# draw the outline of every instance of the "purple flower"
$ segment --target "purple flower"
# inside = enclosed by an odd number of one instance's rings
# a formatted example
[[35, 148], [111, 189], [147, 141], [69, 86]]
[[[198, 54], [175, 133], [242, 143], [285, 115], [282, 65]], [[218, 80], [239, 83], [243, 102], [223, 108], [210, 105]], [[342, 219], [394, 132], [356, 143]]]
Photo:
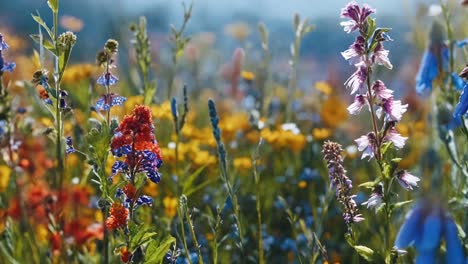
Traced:
[[351, 75], [346, 81], [344, 84], [348, 87], [351, 88], [351, 94], [352, 94], [356, 93], [359, 89], [363, 88], [368, 74], [368, 72], [367, 68], [364, 63], [358, 63], [356, 72]]
[[375, 13], [375, 10], [369, 7], [365, 3], [361, 9], [358, 4], [354, 0], [346, 5], [341, 11], [341, 17], [345, 18], [349, 18], [352, 20], [344, 21], [339, 24], [344, 27], [345, 32], [349, 33], [357, 29], [361, 29], [367, 22], [367, 18], [370, 14]]
[[145, 195], [140, 196], [137, 200], [136, 203], [139, 206], [146, 205], [151, 206], [153, 203], [153, 198], [149, 196]]
[[376, 138], [374, 133], [372, 132], [371, 132], [366, 135], [364, 135], [354, 141], [358, 144], [358, 149], [359, 151], [363, 151], [363, 154], [361, 158], [362, 159], [369, 157], [369, 160], [373, 158], [375, 156], [376, 146]]
[[374, 189], [370, 197], [366, 202], [362, 203], [362, 205], [367, 205], [368, 210], [369, 209], [373, 209], [378, 210], [381, 206], [383, 203], [383, 198], [382, 200], [383, 194], [383, 192], [382, 185], [377, 185]]
[[382, 42], [379, 42], [375, 48], [372, 57], [372, 61], [389, 69], [392, 69], [393, 67], [388, 57], [389, 51], [384, 49], [383, 46]]
[[407, 111], [408, 106], [407, 104], [403, 105], [402, 104], [400, 100], [393, 100], [393, 98], [388, 98], [390, 99], [383, 99], [382, 101], [381, 108], [377, 110], [377, 116], [381, 116], [383, 110], [387, 115], [391, 122], [392, 121], [400, 121], [402, 117], [403, 113]]
[[345, 60], [349, 60], [349, 64], [355, 65], [360, 63], [364, 60], [365, 50], [365, 40], [362, 36], [358, 36], [353, 44], [348, 49], [341, 53]]
[[337, 199], [343, 206], [343, 218], [349, 229], [352, 223], [363, 221], [364, 219], [361, 214], [358, 214], [357, 204], [354, 199], [356, 196], [350, 194], [352, 187], [352, 183], [350, 179], [346, 176], [346, 171], [342, 165], [343, 159], [341, 155], [342, 150], [341, 145], [334, 142], [328, 141], [324, 143], [322, 151], [324, 155], [324, 159], [327, 163], [327, 167], [329, 172], [329, 178], [331, 182], [332, 187], [336, 188], [336, 195]]
[[9, 47], [4, 40], [3, 36], [0, 32], [0, 76], [3, 72], [7, 72], [5, 71], [11, 72], [15, 69], [16, 65], [14, 62], [6, 62], [4, 59], [3, 55], [3, 51], [9, 50], [8, 49]]
[[372, 89], [374, 93], [375, 96], [380, 99], [389, 99], [393, 97], [393, 90], [387, 89], [387, 88], [383, 82], [379, 80], [375, 81], [372, 87]]
[[407, 190], [413, 190], [413, 187], [418, 187], [418, 183], [420, 180], [419, 178], [411, 174], [405, 170], [400, 170], [396, 175], [398, 181], [403, 188]]
[[97, 80], [97, 83], [103, 86], [111, 86], [116, 84], [119, 80], [118, 78], [111, 73], [109, 72], [102, 74]]
[[0, 51], [4, 51], [8, 50], [9, 46], [7, 44], [4, 40], [2, 33], [0, 33]]
[[3, 66], [0, 70], [0, 71], [5, 72], [9, 72], [11, 73], [16, 67], [16, 63], [12, 62], [5, 62]]
[[392, 129], [390, 129], [386, 135], [383, 140], [385, 141], [392, 142], [395, 147], [400, 149], [404, 147], [405, 143], [408, 138], [406, 137], [401, 136], [393, 127]]
[[[458, 230], [456, 224], [450, 216], [438, 203], [431, 200], [424, 200], [417, 203], [411, 211], [407, 215], [405, 220], [398, 233], [395, 243], [396, 249], [401, 249], [413, 245], [417, 251], [416, 264], [445, 263], [465, 263], [465, 258], [462, 245], [458, 237]], [[445, 261], [437, 259], [441, 238], [445, 239], [446, 252]]]
[[111, 93], [107, 95], [102, 95], [100, 99], [96, 102], [95, 107], [95, 108], [97, 111], [101, 110], [106, 111], [110, 109], [112, 107], [117, 105], [120, 106], [127, 100], [126, 98], [113, 93]]
[[68, 155], [75, 152], [76, 151], [73, 146], [72, 138], [69, 136], [67, 137], [66, 138], [66, 154]]
[[355, 115], [359, 114], [363, 107], [367, 104], [368, 104], [367, 96], [365, 95], [356, 95], [354, 101], [347, 109], [349, 113]]

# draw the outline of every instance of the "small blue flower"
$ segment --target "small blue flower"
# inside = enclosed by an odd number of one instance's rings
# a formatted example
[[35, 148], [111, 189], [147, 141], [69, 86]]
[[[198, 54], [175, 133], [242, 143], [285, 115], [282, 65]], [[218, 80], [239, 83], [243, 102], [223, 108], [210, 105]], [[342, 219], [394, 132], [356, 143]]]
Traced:
[[103, 110], [101, 111], [107, 111], [112, 107], [118, 105], [116, 106], [120, 106], [127, 100], [125, 97], [112, 93], [111, 93], [107, 95], [102, 95], [100, 99], [96, 102], [95, 107], [97, 111]]
[[458, 41], [456, 43], [459, 48], [463, 48], [464, 46], [468, 44], [468, 38], [464, 38], [466, 39]]
[[5, 62], [3, 66], [0, 71], [5, 72], [9, 72], [11, 73], [16, 67], [16, 63], [12, 62]]
[[451, 76], [452, 82], [457, 90], [463, 90], [463, 89], [467, 83], [459, 75], [455, 73], [452, 73]]
[[68, 155], [75, 152], [76, 151], [73, 146], [72, 139], [72, 138], [68, 136], [66, 139], [66, 154]]
[[145, 195], [140, 196], [137, 200], [136, 203], [139, 206], [146, 205], [151, 206], [153, 203], [153, 198], [150, 198], [152, 197]]
[[7, 44], [4, 40], [3, 36], [0, 32], [0, 51], [4, 51], [8, 50], [9, 46]]
[[118, 78], [111, 73], [109, 72], [102, 74], [97, 80], [97, 83], [103, 86], [111, 86], [116, 84], [119, 80]]
[[[440, 70], [447, 70], [448, 66], [449, 54], [448, 48], [444, 45], [433, 45], [430, 49], [426, 50], [422, 58], [419, 70], [416, 77], [416, 91], [420, 94], [426, 91], [431, 91], [432, 89], [433, 81], [439, 76]], [[438, 58], [442, 59], [440, 62]]]
[[4, 120], [0, 120], [0, 138], [7, 130], [7, 122]]
[[401, 226], [395, 242], [396, 249], [400, 249], [414, 245], [418, 253], [416, 260], [416, 264], [426, 264], [435, 263], [441, 239], [445, 239], [446, 245], [446, 263], [464, 263], [464, 255], [461, 243], [458, 237], [456, 225], [450, 215], [434, 202], [429, 200], [424, 200], [415, 205], [412, 211], [410, 211], [406, 217], [405, 223]]
[[460, 96], [459, 102], [456, 106], [454, 111], [453, 116], [458, 119], [460, 117], [467, 114], [468, 112], [468, 83], [465, 83], [465, 85], [462, 92]]

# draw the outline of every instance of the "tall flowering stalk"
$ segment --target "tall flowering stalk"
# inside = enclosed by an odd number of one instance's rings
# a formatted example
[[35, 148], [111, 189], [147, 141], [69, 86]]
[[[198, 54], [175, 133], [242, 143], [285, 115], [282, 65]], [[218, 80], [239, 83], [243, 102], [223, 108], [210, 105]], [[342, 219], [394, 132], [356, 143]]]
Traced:
[[332, 187], [336, 189], [336, 195], [337, 199], [342, 205], [344, 209], [343, 217], [348, 228], [348, 233], [353, 237], [352, 228], [352, 224], [365, 220], [364, 219], [361, 214], [358, 214], [357, 204], [354, 199], [355, 195], [351, 195], [352, 182], [346, 175], [346, 171], [342, 164], [344, 158], [340, 155], [343, 151], [342, 147], [337, 143], [328, 141], [323, 144], [322, 151], [324, 155], [324, 160], [326, 161], [329, 172], [329, 177]]
[[[111, 150], [113, 155], [118, 159], [112, 167], [112, 174], [111, 179], [118, 174], [124, 175], [123, 180], [120, 184], [123, 188], [118, 188], [115, 195], [117, 199], [113, 201], [109, 216], [106, 220], [106, 228], [109, 230], [123, 230], [124, 244], [120, 246], [121, 260], [125, 263], [131, 261], [134, 253], [140, 245], [136, 245], [132, 241], [134, 237], [138, 237], [138, 233], [150, 231], [144, 230], [140, 224], [136, 221], [135, 214], [136, 209], [144, 205], [151, 206], [153, 203], [153, 198], [149, 196], [140, 194], [144, 185], [148, 179], [154, 183], [159, 183], [161, 176], [159, 169], [162, 164], [162, 157], [160, 148], [154, 134], [154, 127], [151, 114], [151, 110], [146, 106], [142, 105], [137, 105], [131, 114], [126, 116], [114, 131], [114, 136], [111, 142]], [[148, 233], [152, 236], [157, 233]]]
[[114, 63], [113, 55], [117, 54], [118, 50], [118, 41], [109, 38], [105, 44], [103, 50], [98, 53], [97, 57], [97, 61], [98, 65], [103, 67], [106, 71], [97, 79], [97, 83], [102, 86], [106, 88], [106, 93], [102, 95], [100, 99], [96, 102], [95, 107], [96, 111], [106, 111], [107, 115], [106, 120], [109, 127], [110, 125], [110, 115], [111, 107], [118, 105], [122, 105], [126, 100], [126, 98], [111, 92], [111, 86], [116, 85], [119, 79], [109, 70], [116, 67]]
[[397, 169], [400, 159], [395, 156], [394, 151], [387, 151], [391, 148], [398, 149], [403, 148], [407, 139], [399, 134], [395, 128], [396, 123], [400, 121], [408, 106], [400, 101], [395, 99], [392, 90], [387, 88], [382, 80], [375, 80], [373, 74], [374, 68], [380, 65], [392, 70], [393, 66], [388, 57], [389, 51], [384, 48], [384, 43], [392, 39], [386, 34], [391, 30], [387, 28], [377, 28], [375, 19], [369, 17], [376, 11], [365, 4], [361, 7], [354, 0], [341, 10], [341, 17], [350, 19], [341, 23], [345, 32], [350, 33], [357, 31], [358, 35], [348, 49], [342, 52], [342, 56], [357, 70], [346, 80], [345, 84], [355, 96], [354, 102], [348, 108], [349, 114], [358, 115], [364, 107], [370, 111], [372, 131], [355, 140], [359, 150], [363, 152], [362, 158], [375, 159], [381, 173], [377, 180], [364, 184], [374, 190], [370, 198], [365, 204], [370, 208], [380, 209], [384, 213], [386, 234], [384, 234], [385, 243], [386, 260], [391, 262], [390, 235], [389, 229], [392, 212], [395, 207], [392, 198], [391, 188], [393, 181], [397, 180], [406, 190], [412, 190], [420, 179], [406, 171]]

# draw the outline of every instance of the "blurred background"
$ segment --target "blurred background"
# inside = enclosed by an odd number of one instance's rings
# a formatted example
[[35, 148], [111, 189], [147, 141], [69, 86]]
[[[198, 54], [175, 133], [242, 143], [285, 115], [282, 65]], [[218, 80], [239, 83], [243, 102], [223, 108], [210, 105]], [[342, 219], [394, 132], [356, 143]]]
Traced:
[[[192, 37], [195, 42], [203, 42], [216, 52], [211, 55], [215, 62], [201, 67], [201, 74], [208, 74], [219, 68], [220, 64], [230, 59], [235, 48], [240, 47], [245, 49], [250, 60], [255, 61], [261, 56], [261, 41], [257, 26], [262, 21], [268, 29], [270, 36], [270, 49], [274, 63], [272, 67], [274, 72], [288, 74], [290, 54], [289, 48], [294, 38], [292, 19], [296, 12], [303, 18], [308, 18], [315, 27], [314, 31], [306, 36], [301, 47], [301, 67], [299, 67], [299, 83], [323, 79], [343, 79], [333, 75], [349, 76], [351, 69], [340, 54], [354, 39], [353, 35], [345, 34], [339, 24], [342, 20], [339, 16], [340, 10], [348, 2], [344, 0], [333, 0], [324, 4], [317, 1], [299, 0], [286, 1], [274, 0], [243, 0], [229, 1], [195, 0], [192, 17], [188, 23], [185, 34]], [[72, 1], [61, 1], [60, 9], [62, 30], [71, 30], [78, 34], [78, 42], [74, 49], [72, 63], [93, 62], [97, 52], [108, 38], [114, 38], [120, 42], [121, 54], [128, 55], [131, 45], [132, 33], [129, 29], [130, 22], [136, 22], [139, 16], [146, 16], [156, 65], [171, 64], [170, 24], [180, 27], [183, 20], [183, 10], [182, 1], [152, 0], [95, 0]], [[404, 0], [388, 1], [370, 0], [366, 3], [377, 9], [378, 25], [391, 27], [390, 36], [396, 41], [387, 43], [386, 48], [390, 50], [390, 58], [396, 69], [390, 74], [408, 73], [408, 69], [416, 68], [426, 44], [427, 35], [437, 10], [432, 10], [431, 5], [436, 4], [437, 0]], [[39, 12], [45, 21], [52, 21], [44, 1], [30, 0], [16, 0], [3, 2], [0, 11], [0, 29], [27, 39], [28, 34], [36, 34], [38, 30], [30, 14]], [[127, 56], [119, 55], [123, 58], [119, 63], [124, 70], [128, 65]], [[30, 50], [34, 47], [31, 40], [24, 43], [24, 48]]]

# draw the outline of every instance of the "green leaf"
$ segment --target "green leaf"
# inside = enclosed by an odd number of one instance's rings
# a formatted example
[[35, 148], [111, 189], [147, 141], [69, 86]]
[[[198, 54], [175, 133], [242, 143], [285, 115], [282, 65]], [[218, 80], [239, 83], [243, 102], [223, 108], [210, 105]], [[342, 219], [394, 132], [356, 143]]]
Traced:
[[145, 85], [144, 96], [144, 105], [149, 105], [152, 103], [154, 96], [156, 93], [158, 84], [156, 80], [153, 81], [148, 84], [150, 85]]
[[130, 221], [128, 229], [129, 231], [129, 236], [131, 239], [129, 245], [129, 251], [133, 251], [137, 248], [143, 244], [147, 242], [153, 237], [157, 235], [158, 234], [154, 232], [150, 232], [146, 227], [145, 229], [143, 225], [138, 225]]
[[167, 253], [171, 246], [171, 245], [175, 243], [175, 238], [169, 235], [164, 235], [166, 236], [159, 236], [157, 240], [153, 240], [149, 243], [145, 254], [145, 258], [144, 263], [162, 263]]
[[377, 181], [371, 181], [363, 183], [357, 186], [359, 187], [363, 187], [369, 189], [371, 189], [375, 187], [378, 183], [379, 182], [377, 178]]
[[187, 196], [189, 196], [194, 193], [200, 190], [213, 183], [217, 181], [219, 179], [209, 179], [197, 185], [193, 188], [189, 189], [188, 191], [184, 193]]
[[350, 246], [354, 247], [354, 242], [352, 237], [350, 233], [346, 233], [345, 235], [345, 239]]
[[48, 34], [51, 39], [54, 39], [54, 35], [53, 35], [51, 30], [42, 19], [39, 14], [37, 15], [31, 14], [32, 18], [41, 26], [46, 30]]
[[68, 63], [71, 54], [72, 48], [72, 46], [68, 46], [60, 53], [59, 60], [59, 71], [61, 76], [62, 76]]
[[372, 249], [365, 246], [359, 245], [355, 246], [354, 247], [354, 248], [360, 256], [361, 256], [366, 260], [370, 262], [374, 261], [375, 259], [375, 253]]
[[367, 29], [366, 36], [368, 40], [372, 35], [373, 34], [376, 27], [376, 20], [370, 17], [368, 17], [367, 22]]
[[201, 173], [206, 167], [207, 166], [203, 166], [199, 168], [193, 173], [186, 178], [184, 180], [183, 187], [182, 189], [184, 194], [188, 193], [190, 190], [190, 189], [194, 188], [193, 184], [198, 177]]
[[392, 206], [394, 208], [392, 209], [397, 209], [405, 205], [409, 204], [413, 202], [413, 200], [409, 200], [405, 201], [396, 203]]
[[[56, 51], [55, 47], [52, 42], [43, 38], [43, 40], [42, 44], [44, 48], [45, 48], [55, 55], [57, 54]], [[30, 36], [37, 44], [41, 45], [40, 40], [40, 36], [37, 34], [31, 34]]]
[[59, 4], [59, 0], [48, 0], [47, 3], [50, 8], [54, 14], [58, 13]]

